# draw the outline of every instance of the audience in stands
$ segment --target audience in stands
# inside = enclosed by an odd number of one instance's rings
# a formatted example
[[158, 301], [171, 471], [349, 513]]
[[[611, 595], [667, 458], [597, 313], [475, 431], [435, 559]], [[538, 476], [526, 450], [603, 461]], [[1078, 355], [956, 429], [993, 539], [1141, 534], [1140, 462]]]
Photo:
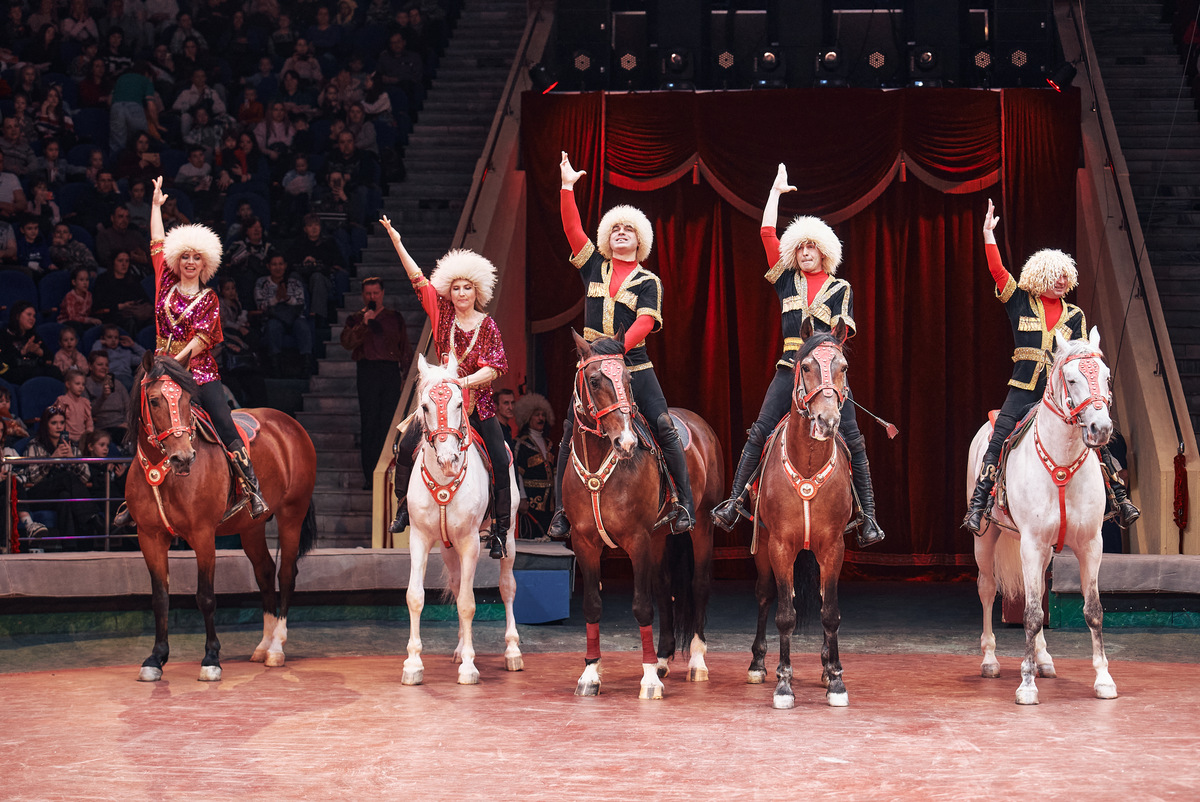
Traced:
[[78, 349], [78, 334], [72, 326], [63, 326], [59, 333], [59, 347], [54, 355], [53, 364], [65, 376], [68, 370], [74, 368], [84, 371], [88, 370], [88, 360]]
[[60, 305], [58, 321], [69, 325], [64, 328], [73, 326], [81, 332], [84, 328], [101, 324], [100, 320], [92, 314], [93, 298], [89, 290], [90, 272], [86, 267], [75, 267], [70, 274], [71, 288], [64, 297]]
[[73, 366], [64, 371], [64, 383], [67, 391], [56, 399], [55, 406], [64, 411], [66, 419], [66, 432], [73, 441], [78, 442], [94, 428], [91, 406], [91, 399], [87, 395], [85, 389], [85, 372]]
[[0, 334], [0, 377], [12, 384], [20, 384], [29, 379], [39, 376], [61, 377], [61, 372], [53, 366], [49, 349], [36, 331], [37, 311], [32, 303], [20, 300], [11, 306], [8, 326]]
[[256, 307], [264, 314], [263, 337], [265, 342], [270, 372], [276, 376], [281, 375], [280, 357], [286, 335], [292, 336], [308, 370], [313, 370], [313, 331], [304, 309], [305, 295], [303, 285], [295, 275], [288, 275], [288, 265], [284, 255], [277, 253], [272, 253], [267, 264], [268, 274], [258, 279], [254, 292]]
[[[62, 464], [25, 464], [18, 473], [21, 493], [26, 498], [44, 500], [84, 498], [88, 496], [88, 483], [92, 477], [85, 463], [78, 462]], [[41, 413], [38, 430], [27, 446], [23, 456], [34, 458], [77, 458], [83, 456], [66, 431], [66, 416], [62, 408], [50, 406]], [[96, 504], [65, 501], [32, 508], [55, 511], [59, 534], [65, 538], [100, 534], [103, 530], [104, 523]]]
[[109, 356], [107, 350], [101, 349], [92, 352], [89, 357], [89, 372], [85, 381], [85, 388], [91, 401], [94, 425], [100, 429], [107, 430], [119, 441], [124, 439], [129, 414], [130, 396], [124, 385], [116, 381], [109, 371]]
[[109, 372], [128, 389], [132, 388], [134, 374], [139, 366], [146, 349], [136, 342], [115, 324], [104, 324], [101, 334], [92, 347], [92, 352], [104, 349], [109, 355]]

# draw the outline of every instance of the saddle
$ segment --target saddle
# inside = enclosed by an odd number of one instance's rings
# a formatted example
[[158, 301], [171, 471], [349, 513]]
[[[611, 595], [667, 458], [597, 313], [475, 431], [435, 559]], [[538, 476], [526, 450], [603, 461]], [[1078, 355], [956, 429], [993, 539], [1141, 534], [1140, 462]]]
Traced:
[[[221, 522], [227, 520], [247, 505], [249, 500], [242, 488], [240, 477], [234, 466], [232, 455], [227, 451], [218, 435], [208, 412], [201, 407], [193, 407], [193, 413], [196, 419], [198, 434], [203, 441], [219, 445], [226, 458], [227, 468], [231, 475], [230, 489], [225, 513]], [[256, 439], [261, 427], [260, 422], [249, 413], [242, 410], [233, 410], [231, 415], [237, 431], [248, 451], [250, 443]]]
[[[641, 448], [649, 452], [656, 460], [660, 478], [659, 511], [655, 529], [668, 523], [671, 507], [678, 498], [677, 490], [660, 447], [657, 443], [654, 429], [639, 411], [634, 415], [633, 427]], [[669, 413], [683, 450], [685, 454], [692, 446], [693, 435], [685, 422], [674, 413]]]
[[[997, 476], [992, 492], [996, 507], [1007, 515], [1008, 511], [1005, 484], [1007, 461], [1011, 452], [1023, 439], [1030, 429], [1038, 406], [1034, 405], [1018, 423], [1005, 441], [1002, 447], [997, 468]], [[1000, 410], [993, 410], [988, 413], [989, 424], [994, 432], [995, 422]]]

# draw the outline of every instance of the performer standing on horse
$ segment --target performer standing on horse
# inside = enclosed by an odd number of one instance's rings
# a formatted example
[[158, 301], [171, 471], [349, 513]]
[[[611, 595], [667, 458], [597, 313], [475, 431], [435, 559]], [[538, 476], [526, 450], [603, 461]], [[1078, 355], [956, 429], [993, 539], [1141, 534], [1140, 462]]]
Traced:
[[[1047, 370], [1053, 362], [1056, 331], [1068, 340], [1087, 339], [1086, 317], [1079, 307], [1061, 299], [1077, 285], [1078, 275], [1074, 260], [1068, 254], [1052, 249], [1043, 249], [1032, 255], [1022, 268], [1019, 280], [1015, 280], [1004, 267], [994, 233], [999, 220], [990, 199], [983, 227], [983, 235], [989, 270], [996, 283], [996, 295], [1004, 305], [1010, 321], [1015, 347], [1013, 357], [1014, 367], [1006, 398], [996, 418], [993, 431], [963, 525], [977, 536], [982, 534], [985, 519], [990, 511], [1002, 447], [1017, 424], [1043, 396]], [[1105, 468], [1105, 479], [1117, 511], [1119, 525], [1125, 529], [1141, 515], [1130, 500], [1123, 484], [1113, 480], [1115, 472], [1107, 446], [1098, 449]]]
[[[155, 303], [156, 353], [173, 357], [190, 371], [199, 388], [196, 398], [207, 413], [238, 475], [253, 517], [258, 518], [268, 511], [245, 444], [234, 423], [222, 389], [217, 365], [210, 350], [223, 340], [218, 294], [207, 285], [219, 269], [222, 253], [220, 238], [202, 223], [178, 226], [165, 235], [161, 209], [166, 200], [161, 176], [154, 180], [150, 226], [150, 251], [155, 277]], [[131, 437], [138, 433], [131, 429]]]
[[[428, 280], [407, 251], [389, 219], [385, 215], [380, 221], [391, 238], [393, 245], [432, 324], [434, 345], [440, 362], [452, 353], [457, 363], [471, 424], [483, 440], [492, 467], [495, 508], [489, 538], [489, 556], [498, 560], [505, 556], [507, 535], [511, 520], [510, 504], [509, 459], [505, 440], [497, 418], [492, 383], [507, 371], [507, 358], [497, 323], [484, 311], [491, 299], [496, 280], [496, 268], [485, 257], [466, 249], [452, 250], [442, 257]], [[391, 533], [401, 532], [408, 524], [406, 495], [421, 427], [411, 424], [400, 441], [397, 457], [395, 483], [397, 514], [390, 528]]]
[[[573, 170], [564, 151], [559, 165], [561, 173], [560, 210], [563, 226], [572, 250], [571, 262], [578, 270], [586, 291], [584, 311], [584, 338], [589, 342], [624, 331], [625, 363], [631, 375], [631, 388], [635, 404], [654, 430], [678, 497], [671, 513], [671, 530], [676, 533], [688, 532], [695, 527], [695, 514], [685, 454], [645, 347], [645, 336], [662, 328], [662, 285], [658, 277], [641, 266], [653, 244], [653, 228], [643, 212], [631, 206], [615, 206], [602, 217], [594, 244], [583, 231], [573, 192], [574, 185], [586, 172]], [[574, 409], [564, 424], [564, 434], [559, 450], [555, 484], [556, 510], [547, 533], [553, 537], [564, 537], [571, 527], [562, 510], [562, 480], [571, 448], [574, 420]]]
[[[830, 332], [839, 320], [844, 322], [851, 336], [855, 333], [851, 284], [835, 277], [842, 255], [841, 244], [832, 229], [818, 217], [798, 216], [788, 227], [781, 241], [775, 236], [780, 194], [797, 189], [788, 184], [786, 168], [781, 163], [763, 211], [761, 236], [771, 268], [765, 277], [775, 288], [782, 305], [783, 352], [757, 418], [748, 431], [748, 439], [742, 451], [732, 485], [730, 498], [713, 509], [713, 523], [730, 532], [741, 514], [750, 517], [745, 507], [748, 486], [758, 467], [768, 438], [790, 407], [796, 356], [804, 342], [800, 334], [803, 321], [811, 319], [814, 332]], [[857, 543], [862, 548], [880, 542], [886, 537], [876, 521], [873, 488], [863, 437], [857, 425], [853, 400], [848, 387], [846, 400], [842, 405], [839, 431], [850, 449], [854, 488], [862, 511]]]

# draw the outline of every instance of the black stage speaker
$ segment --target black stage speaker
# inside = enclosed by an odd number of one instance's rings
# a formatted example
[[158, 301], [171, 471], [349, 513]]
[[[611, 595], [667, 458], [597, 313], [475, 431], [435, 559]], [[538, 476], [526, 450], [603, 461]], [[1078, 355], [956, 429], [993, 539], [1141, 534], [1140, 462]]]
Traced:
[[570, 91], [584, 91], [606, 89], [609, 83], [611, 38], [611, 9], [609, 0], [559, 0], [555, 20], [555, 64], [561, 88]]
[[[825, 2], [810, 0], [766, 0], [769, 45], [782, 52], [775, 53], [777, 66], [780, 56], [786, 75], [786, 85], [793, 88], [812, 87], [816, 74], [816, 60], [825, 38], [824, 34], [829, 22]], [[761, 82], [763, 77], [778, 72], [779, 67], [763, 62], [763, 52], [758, 59], [756, 77]]]
[[[736, 3], [730, 3], [729, 9], [714, 9], [710, 17], [710, 41], [711, 51], [710, 66], [711, 84], [714, 89], [750, 88], [762, 56], [770, 45], [767, 29], [767, 13], [765, 9], [738, 9]], [[782, 63], [778, 63], [780, 78], [782, 82]]]
[[710, 0], [651, 0], [648, 5], [652, 41], [657, 45], [658, 87], [668, 89], [709, 88], [709, 21], [711, 4]]
[[996, 0], [992, 32], [993, 75], [996, 86], [1004, 87], [1023, 86], [1045, 86], [1044, 76], [1054, 58], [1054, 20], [1050, 0]]
[[956, 86], [960, 84], [960, 33], [969, 10], [958, 0], [910, 0], [909, 20], [911, 29], [907, 68], [910, 85]]
[[633, 91], [654, 88], [652, 80], [657, 72], [657, 65], [653, 64], [649, 38], [648, 18], [645, 9], [614, 11], [612, 17], [613, 39], [610, 89], [615, 90]]
[[[907, 56], [905, 14], [899, 3], [894, 0], [869, 9], [851, 8], [832, 8], [833, 41], [824, 43], [836, 48], [840, 66], [835, 72], [855, 87], [892, 87], [905, 83], [907, 70], [905, 60]], [[829, 59], [825, 57], [824, 66], [829, 69]]]

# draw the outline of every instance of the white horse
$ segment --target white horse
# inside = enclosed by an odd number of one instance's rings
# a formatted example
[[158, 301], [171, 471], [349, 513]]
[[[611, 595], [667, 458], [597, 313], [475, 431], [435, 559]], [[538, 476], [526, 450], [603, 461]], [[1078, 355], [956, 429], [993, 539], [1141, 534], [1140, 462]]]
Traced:
[[[449, 590], [457, 602], [459, 617], [459, 641], [453, 657], [459, 665], [458, 684], [478, 684], [479, 678], [472, 636], [472, 622], [476, 610], [473, 585], [480, 548], [480, 526], [487, 512], [490, 478], [481, 454], [482, 444], [472, 445], [468, 417], [464, 408], [463, 389], [453, 356], [444, 367], [430, 366], [423, 357], [419, 357], [420, 417], [425, 427], [418, 467], [411, 474], [408, 491], [411, 564], [410, 581], [406, 595], [411, 625], [402, 678], [403, 685], [415, 685], [423, 682], [422, 644], [420, 636], [420, 619], [425, 599], [424, 580], [429, 554], [434, 545], [440, 544]], [[514, 574], [516, 507], [520, 500], [514, 491], [507, 543], [507, 556], [501, 560], [499, 587], [506, 611], [505, 666], [508, 671], [522, 671], [523, 663], [513, 609], [516, 586]], [[509, 471], [511, 486], [517, 487], [511, 464], [493, 468]]]
[[[1068, 341], [1056, 334], [1056, 354], [1032, 428], [1008, 456], [1005, 478], [1007, 513], [996, 505], [982, 535], [975, 540], [975, 559], [979, 568], [978, 591], [983, 610], [982, 677], [999, 677], [991, 615], [997, 586], [1008, 600], [1024, 595], [1025, 655], [1021, 666], [1022, 681], [1016, 693], [1017, 704], [1038, 704], [1035, 676], [1055, 678], [1054, 664], [1044, 642], [1042, 602], [1045, 572], [1053, 550], [1069, 545], [1078, 558], [1085, 619], [1092, 634], [1095, 696], [1105, 699], [1116, 698], [1117, 690], [1109, 672], [1102, 639], [1103, 612], [1098, 593], [1098, 574], [1102, 551], [1101, 528], [1107, 497], [1097, 448], [1106, 444], [1111, 435], [1109, 371], [1100, 351], [1098, 330], [1093, 327], [1088, 340]], [[989, 441], [991, 426], [985, 423], [971, 443], [966, 490], [970, 498]]]

